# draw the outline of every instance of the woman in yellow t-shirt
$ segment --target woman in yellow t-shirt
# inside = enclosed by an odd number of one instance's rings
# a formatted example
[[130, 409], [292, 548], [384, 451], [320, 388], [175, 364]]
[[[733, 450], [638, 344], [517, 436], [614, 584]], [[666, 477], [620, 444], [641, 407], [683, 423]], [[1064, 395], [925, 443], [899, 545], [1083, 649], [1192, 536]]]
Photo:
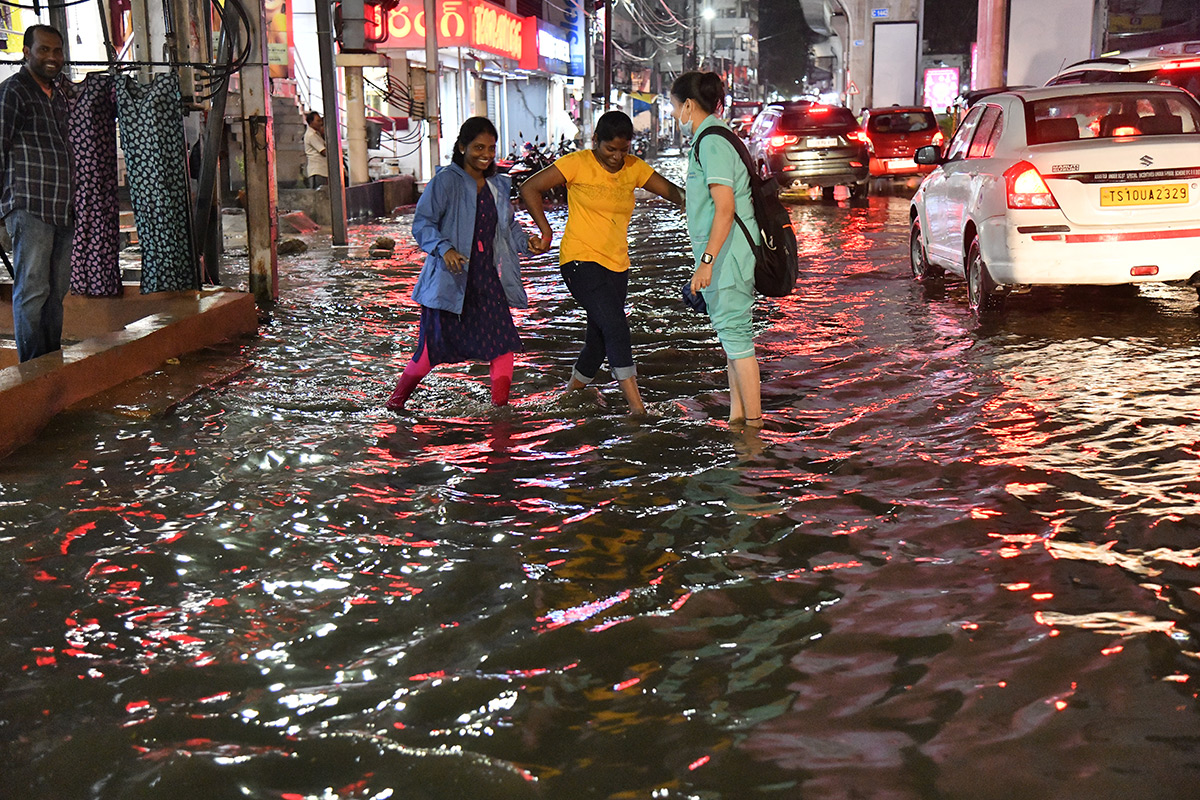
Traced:
[[560, 268], [570, 293], [586, 310], [587, 325], [585, 341], [565, 391], [583, 388], [593, 381], [606, 356], [633, 414], [643, 414], [645, 410], [637, 384], [629, 327], [625, 312], [630, 262], [628, 252], [628, 228], [634, 206], [634, 190], [641, 187], [682, 207], [685, 192], [664, 178], [644, 161], [629, 154], [634, 124], [624, 112], [610, 111], [601, 116], [596, 124], [592, 149], [568, 154], [523, 182], [519, 193], [540, 231], [545, 247], [551, 243], [553, 232], [543, 210], [543, 193], [565, 184], [568, 198], [568, 218], [560, 245]]

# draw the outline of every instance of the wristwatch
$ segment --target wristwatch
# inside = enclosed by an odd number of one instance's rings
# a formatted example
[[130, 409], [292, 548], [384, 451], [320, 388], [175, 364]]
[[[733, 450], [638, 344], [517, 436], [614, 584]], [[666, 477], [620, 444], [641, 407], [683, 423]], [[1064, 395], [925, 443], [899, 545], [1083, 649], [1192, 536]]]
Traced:
[[712, 255], [706, 252], [702, 256], [700, 260], [701, 264], [711, 264], [714, 260]]

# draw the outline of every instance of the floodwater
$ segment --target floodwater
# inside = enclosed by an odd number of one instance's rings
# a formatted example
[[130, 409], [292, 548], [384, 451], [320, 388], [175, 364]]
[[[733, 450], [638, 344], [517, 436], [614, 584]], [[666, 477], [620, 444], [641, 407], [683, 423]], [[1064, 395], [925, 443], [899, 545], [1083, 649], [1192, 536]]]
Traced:
[[[415, 255], [405, 219], [356, 228], [354, 247], [281, 261], [282, 299], [255, 339], [228, 347], [249, 368], [165, 414], [140, 420], [97, 410], [62, 414], [38, 440], [0, 463], [0, 795], [6, 798], [570, 798], [1039, 798], [1187, 798], [1200, 791], [1200, 519], [1200, 329], [1192, 289], [1054, 292], [1015, 299], [1003, 321], [977, 326], [959, 284], [928, 294], [907, 277], [907, 201], [883, 195], [863, 209], [801, 201], [792, 207], [806, 265], [794, 297], [759, 303], [757, 324], [767, 425], [761, 436], [727, 429], [724, 360], [705, 320], [679, 301], [688, 249], [678, 211], [646, 201], [635, 215], [630, 315], [648, 419], [629, 419], [614, 383], [560, 402], [583, 324], [549, 256], [531, 264], [512, 408], [490, 410], [485, 365], [437, 368], [400, 416], [381, 407], [416, 342]], [[371, 259], [365, 249], [380, 234], [401, 241], [393, 259]]]

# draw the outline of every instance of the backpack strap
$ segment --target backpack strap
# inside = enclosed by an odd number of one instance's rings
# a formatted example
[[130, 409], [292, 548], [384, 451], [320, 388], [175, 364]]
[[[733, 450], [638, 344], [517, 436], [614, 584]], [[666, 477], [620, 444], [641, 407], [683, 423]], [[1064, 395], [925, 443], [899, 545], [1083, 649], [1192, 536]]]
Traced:
[[716, 134], [730, 143], [741, 158], [749, 176], [754, 176], [756, 172], [747, 147], [740, 137], [731, 130], [722, 125], [712, 125], [699, 133], [692, 144], [692, 148], [698, 164], [702, 165], [699, 152], [699, 144], [702, 139], [711, 134]]
[[[700, 132], [695, 138], [692, 145], [692, 149], [698, 165], [702, 166], [699, 148], [700, 141], [709, 134], [716, 134], [730, 143], [741, 158], [746, 169], [751, 185], [756, 174], [751, 158], [744, 142], [731, 130], [721, 125], [713, 125]], [[735, 208], [734, 220], [743, 233], [753, 253], [758, 258], [761, 246], [755, 244], [748, 228], [737, 213]]]

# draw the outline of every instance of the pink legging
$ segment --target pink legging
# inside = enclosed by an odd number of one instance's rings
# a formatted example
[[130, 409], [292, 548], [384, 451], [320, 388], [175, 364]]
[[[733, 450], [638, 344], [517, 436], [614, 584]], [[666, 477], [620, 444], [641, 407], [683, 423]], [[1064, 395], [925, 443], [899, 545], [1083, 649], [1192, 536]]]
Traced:
[[[411, 394], [419, 383], [432, 370], [426, 346], [408, 364], [399, 379], [390, 399], [387, 403], [389, 408], [402, 408]], [[512, 381], [514, 365], [514, 353], [508, 352], [494, 359], [490, 363], [491, 400], [493, 405], [497, 407], [507, 405]]]

